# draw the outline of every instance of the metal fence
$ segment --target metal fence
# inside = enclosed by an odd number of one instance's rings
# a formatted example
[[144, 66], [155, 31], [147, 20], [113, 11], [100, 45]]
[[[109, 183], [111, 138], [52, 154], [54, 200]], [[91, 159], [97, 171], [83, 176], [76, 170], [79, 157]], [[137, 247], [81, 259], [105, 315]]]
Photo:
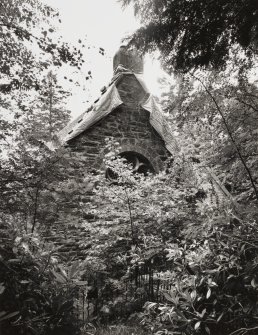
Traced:
[[136, 311], [141, 309], [145, 302], [149, 301], [158, 302], [164, 302], [165, 298], [162, 292], [170, 290], [172, 286], [170, 279], [165, 279], [161, 272], [163, 268], [167, 270], [168, 265], [163, 263], [161, 267], [154, 266], [151, 264], [144, 264], [140, 266], [137, 266], [130, 271], [130, 273], [121, 280], [122, 285], [118, 288], [105, 284], [109, 277], [103, 278], [101, 282], [96, 282], [93, 284], [93, 288], [90, 292], [82, 289], [79, 290], [77, 298], [75, 302], [75, 310], [78, 320], [84, 322], [103, 316], [103, 317], [120, 316], [128, 315]]

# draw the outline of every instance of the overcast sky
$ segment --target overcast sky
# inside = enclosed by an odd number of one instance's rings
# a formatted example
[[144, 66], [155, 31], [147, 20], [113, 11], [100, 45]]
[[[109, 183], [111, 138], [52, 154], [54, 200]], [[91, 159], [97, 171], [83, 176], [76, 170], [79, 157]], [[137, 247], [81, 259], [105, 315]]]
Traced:
[[[60, 13], [62, 21], [60, 25], [60, 32], [64, 39], [80, 47], [83, 44], [78, 44], [79, 39], [85, 42], [84, 55], [86, 62], [81, 73], [76, 79], [80, 85], [76, 87], [69, 86], [73, 93], [69, 106], [74, 116], [79, 114], [85, 110], [100, 94], [100, 89], [107, 84], [108, 84], [112, 76], [112, 62], [113, 56], [121, 44], [122, 39], [128, 34], [137, 29], [140, 25], [134, 16], [132, 8], [127, 8], [123, 10], [117, 0], [42, 0], [53, 7], [57, 8]], [[159, 95], [159, 87], [157, 83], [157, 78], [160, 74], [160, 69], [158, 61], [153, 61], [150, 57], [146, 57], [145, 62], [145, 80], [151, 91], [155, 94]], [[84, 79], [89, 69], [92, 73], [92, 79], [87, 81]], [[100, 47], [104, 48], [105, 52], [105, 57], [98, 53]], [[60, 77], [63, 77], [61, 72]]]

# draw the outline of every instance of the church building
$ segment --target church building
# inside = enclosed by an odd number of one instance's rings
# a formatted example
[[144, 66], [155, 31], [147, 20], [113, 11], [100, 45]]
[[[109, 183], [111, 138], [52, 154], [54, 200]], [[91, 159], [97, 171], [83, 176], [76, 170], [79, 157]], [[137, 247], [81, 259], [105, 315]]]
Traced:
[[[114, 75], [109, 84], [102, 89], [102, 93], [99, 99], [95, 101], [91, 107], [71, 122], [58, 134], [59, 142], [69, 148], [69, 161], [79, 161], [80, 166], [85, 166], [85, 171], [102, 173], [108, 177], [112, 177], [112, 171], [105, 166], [104, 159], [107, 152], [107, 138], [115, 140], [119, 145], [120, 151], [119, 155], [132, 164], [135, 171], [145, 175], [149, 172], [156, 173], [166, 169], [168, 157], [173, 157], [178, 150], [176, 142], [173, 137], [169, 126], [153, 95], [149, 91], [143, 79], [143, 59], [134, 51], [129, 51], [124, 47], [120, 47], [113, 60]], [[54, 243], [65, 257], [84, 260], [87, 254], [88, 242], [92, 226], [96, 221], [96, 217], [89, 212], [87, 203], [91, 202], [90, 190], [86, 190], [85, 206], [87, 210], [79, 220], [83, 223], [75, 226], [73, 222], [69, 223], [67, 227], [63, 225], [51, 228], [48, 239]], [[69, 216], [70, 207], [67, 203], [67, 215]], [[71, 175], [78, 173], [71, 168]], [[72, 210], [77, 210], [72, 203]], [[60, 239], [60, 234], [66, 238]]]
[[79, 154], [87, 167], [97, 170], [105, 170], [103, 159], [105, 154], [106, 138], [112, 138], [119, 143], [121, 150], [120, 155], [128, 160], [138, 172], [144, 173], [149, 171], [150, 172], [156, 173], [165, 168], [166, 164], [165, 161], [176, 149], [176, 145], [168, 125], [154, 97], [149, 91], [143, 80], [143, 70], [144, 66], [142, 57], [138, 55], [136, 51], [128, 50], [126, 47], [122, 46], [115, 55], [113, 61], [113, 67], [114, 73], [113, 77], [108, 85], [102, 89], [100, 98], [96, 100], [90, 108], [66, 126], [59, 134], [59, 139], [61, 143], [69, 146], [72, 152]]

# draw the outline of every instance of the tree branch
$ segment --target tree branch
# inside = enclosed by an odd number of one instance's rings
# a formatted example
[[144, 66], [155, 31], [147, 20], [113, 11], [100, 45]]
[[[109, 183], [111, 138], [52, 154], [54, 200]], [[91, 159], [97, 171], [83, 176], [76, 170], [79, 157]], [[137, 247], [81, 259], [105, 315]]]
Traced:
[[41, 184], [43, 176], [43, 171], [41, 171], [40, 179], [36, 190], [35, 201], [35, 205], [33, 218], [32, 229], [31, 233], [33, 234], [35, 227], [37, 219], [38, 202], [40, 189]]
[[252, 109], [256, 112], [258, 112], [258, 109], [254, 107], [254, 106], [249, 103], [248, 103], [241, 99], [237, 98], [238, 101], [248, 107]]
[[131, 228], [132, 242], [135, 243], [134, 229], [132, 215], [131, 206], [130, 199], [128, 195], [128, 193], [126, 189], [126, 186], [124, 189], [126, 195], [128, 208], [129, 212], [129, 219]]
[[250, 331], [257, 330], [258, 328], [258, 326], [251, 328], [241, 328], [237, 330], [230, 333], [229, 335], [244, 335], [248, 332]]
[[192, 77], [201, 83], [201, 84], [214, 103], [218, 112], [220, 115], [224, 124], [226, 130], [237, 153], [246, 171], [251, 184], [255, 194], [255, 196], [258, 202], [258, 191], [255, 184], [250, 170], [247, 165], [239, 148], [236, 143], [235, 139], [234, 139], [231, 131], [228, 125], [225, 117], [222, 111], [213, 95], [212, 95], [210, 91], [206, 86], [201, 79], [192, 74], [191, 75]]

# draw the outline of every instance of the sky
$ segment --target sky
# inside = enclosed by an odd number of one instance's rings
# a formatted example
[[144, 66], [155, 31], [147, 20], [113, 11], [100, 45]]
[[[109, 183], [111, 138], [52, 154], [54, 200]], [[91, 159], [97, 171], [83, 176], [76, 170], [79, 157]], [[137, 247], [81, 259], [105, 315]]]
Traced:
[[[112, 76], [112, 64], [113, 56], [122, 43], [122, 39], [140, 27], [139, 21], [134, 17], [133, 8], [130, 7], [123, 10], [120, 3], [116, 0], [41, 0], [59, 10], [61, 21], [59, 31], [65, 40], [76, 46], [81, 47], [84, 43], [83, 54], [86, 62], [80, 74], [68, 73], [74, 82], [78, 82], [79, 86], [73, 86], [68, 83], [64, 83], [72, 93], [68, 106], [72, 111], [72, 116], [75, 117], [84, 111], [95, 99], [99, 97], [101, 88], [109, 83]], [[160, 95], [160, 88], [157, 79], [162, 73], [158, 60], [154, 60], [149, 56], [145, 56], [145, 69], [144, 74], [147, 85], [153, 94]], [[63, 68], [58, 74], [62, 81], [66, 71], [72, 71], [67, 68]], [[86, 81], [85, 77], [90, 69], [92, 75], [92, 79]], [[100, 46], [106, 51], [104, 56], [99, 53]], [[78, 44], [79, 39], [83, 42]]]

